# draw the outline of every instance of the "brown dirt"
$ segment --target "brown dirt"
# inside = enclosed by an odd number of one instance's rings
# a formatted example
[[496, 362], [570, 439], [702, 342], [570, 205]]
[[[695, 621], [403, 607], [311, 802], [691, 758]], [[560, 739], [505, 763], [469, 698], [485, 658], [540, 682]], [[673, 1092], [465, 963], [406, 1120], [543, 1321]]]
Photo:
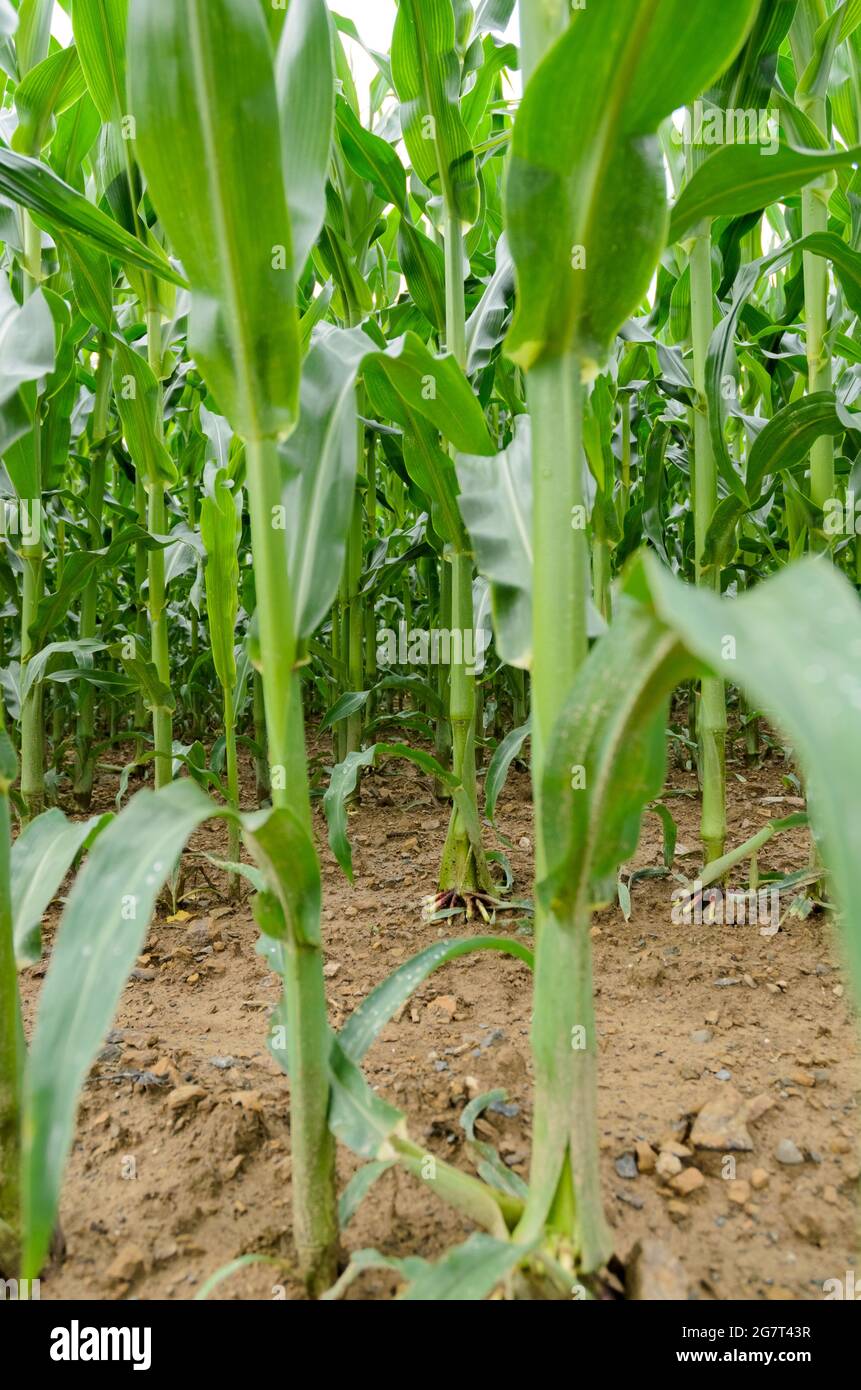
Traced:
[[[822, 1297], [821, 1282], [853, 1268], [857, 1229], [859, 1075], [856, 1024], [827, 915], [787, 920], [777, 936], [762, 937], [757, 926], [673, 925], [671, 879], [636, 881], [629, 923], [617, 908], [598, 913], [593, 931], [600, 1049], [600, 1120], [606, 1207], [623, 1261], [639, 1237], [658, 1236], [682, 1260], [692, 1298], [807, 1299]], [[280, 1263], [248, 1265], [218, 1287], [213, 1298], [302, 1298], [291, 1272], [289, 1084], [265, 1051], [265, 1032], [279, 984], [255, 952], [257, 933], [248, 904], [226, 905], [219, 874], [208, 869], [214, 888], [190, 871], [186, 920], [171, 921], [166, 907], [151, 926], [138, 972], [123, 993], [114, 1029], [84, 1091], [60, 1209], [67, 1254], [42, 1280], [43, 1298], [191, 1298], [215, 1271], [242, 1254], [263, 1253]], [[503, 1086], [516, 1114], [489, 1113], [483, 1137], [493, 1137], [505, 1160], [525, 1178], [531, 1136], [530, 972], [513, 959], [481, 952], [434, 973], [381, 1035], [365, 1063], [370, 1082], [408, 1114], [411, 1135], [431, 1152], [469, 1168], [458, 1118], [468, 1097]], [[369, 778], [351, 821], [357, 883], [350, 887], [327, 849], [322, 812], [316, 813], [324, 868], [324, 922], [332, 1023], [337, 1027], [375, 984], [430, 941], [479, 928], [422, 921], [420, 900], [433, 887], [447, 816], [416, 771], [392, 764]], [[344, 1234], [345, 1247], [433, 1258], [467, 1235], [471, 1227], [410, 1176], [392, 1169], [379, 1180]], [[750, 1125], [754, 1151], [736, 1153], [734, 1173], [721, 1152], [679, 1156], [706, 1180], [685, 1196], [651, 1171], [623, 1178], [615, 1165], [640, 1144], [685, 1143], [693, 1114], [732, 1087], [765, 1112]], [[793, 810], [778, 758], [753, 772], [731, 764], [730, 844], [741, 843], [770, 818]], [[531, 871], [531, 812], [528, 775], [514, 769], [497, 811], [521, 892], [527, 893]], [[676, 866], [696, 866], [698, 809], [689, 772], [671, 776], [681, 855]], [[761, 871], [803, 868], [808, 854], [804, 830], [773, 840], [761, 854]], [[21, 976], [25, 1018], [29, 1030], [53, 934], [48, 924], [45, 961]], [[636, 865], [661, 864], [661, 824], [647, 815]], [[349, 1297], [390, 1298], [397, 1285], [391, 1276], [369, 1273], [350, 1292]], [[793, 1139], [806, 1161], [783, 1167], [773, 1155], [781, 1139]], [[196, 835], [192, 849], [224, 850], [221, 825]], [[523, 915], [505, 914], [500, 932], [528, 931]], [[345, 1184], [358, 1162], [342, 1150], [338, 1178]], [[154, 1071], [165, 1084], [142, 1086], [133, 1076]], [[97, 790], [107, 806], [115, 789], [107, 777]], [[743, 1187], [756, 1171], [765, 1170], [767, 1186]]]

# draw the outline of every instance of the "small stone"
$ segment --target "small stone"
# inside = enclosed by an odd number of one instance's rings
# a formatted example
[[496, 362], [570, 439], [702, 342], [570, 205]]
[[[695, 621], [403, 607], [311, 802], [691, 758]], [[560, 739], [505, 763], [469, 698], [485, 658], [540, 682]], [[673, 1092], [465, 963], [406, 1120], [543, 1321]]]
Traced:
[[120, 1248], [117, 1254], [106, 1270], [106, 1277], [111, 1281], [117, 1283], [131, 1283], [144, 1272], [145, 1264], [145, 1258], [143, 1253], [137, 1245], [129, 1243]]
[[331, 979], [335, 977], [339, 972], [341, 968], [340, 962], [330, 961], [323, 966], [323, 973], [326, 978]]
[[839, 1199], [837, 1189], [831, 1184], [825, 1186], [823, 1193], [823, 1200], [830, 1205], [836, 1205]]
[[635, 1149], [638, 1171], [644, 1174], [648, 1174], [655, 1171], [656, 1161], [656, 1156], [650, 1144], [644, 1141], [638, 1141], [635, 1145]]
[[716, 1079], [722, 1082], [728, 1082], [731, 1078], [731, 1072], [725, 1068], [723, 1068], [715, 1073]]
[[199, 973], [195, 972], [187, 977], [186, 983], [190, 986], [196, 985], [199, 981], [200, 977]]
[[750, 1183], [754, 1190], [759, 1191], [764, 1189], [768, 1186], [770, 1179], [770, 1174], [764, 1168], [757, 1168], [753, 1170], [750, 1179]]
[[804, 1163], [804, 1156], [792, 1139], [784, 1138], [776, 1146], [774, 1154], [776, 1160], [780, 1163], [787, 1166], [798, 1165]]
[[173, 1111], [178, 1111], [205, 1098], [207, 1092], [201, 1087], [194, 1084], [188, 1084], [176, 1088], [170, 1092], [167, 1098], [168, 1108]]
[[703, 1186], [705, 1182], [703, 1174], [697, 1168], [689, 1167], [671, 1179], [670, 1185], [676, 1193], [682, 1196], [689, 1196]]
[[529, 838], [525, 836], [521, 836], [518, 842], [519, 847], [524, 850], [528, 850], [531, 849], [531, 842]]
[[729, 1182], [727, 1192], [728, 1200], [735, 1205], [744, 1206], [750, 1200], [751, 1192], [751, 1186], [749, 1182], [745, 1180], [737, 1180]]
[[[629, 1258], [626, 1270], [626, 1293], [628, 1301], [686, 1301], [689, 1295], [686, 1277], [681, 1263], [664, 1244], [652, 1238], [646, 1238], [635, 1245]], [[670, 1207], [679, 1207], [681, 1217], [687, 1216], [687, 1211], [682, 1203], [669, 1203]]]
[[806, 1088], [810, 1088], [814, 1087], [816, 1083], [816, 1079], [814, 1075], [807, 1071], [799, 1069], [791, 1073], [791, 1079], [795, 1084]]
[[635, 1179], [638, 1175], [638, 1168], [636, 1158], [633, 1152], [625, 1152], [616, 1158], [615, 1163], [615, 1170], [619, 1177], [624, 1179], [631, 1180]]
[[679, 1174], [682, 1169], [682, 1164], [680, 1159], [675, 1155], [663, 1151], [658, 1158], [655, 1167], [658, 1175], [666, 1179], [670, 1179]]
[[692, 1032], [690, 1036], [693, 1042], [699, 1044], [706, 1044], [712, 1040], [713, 1034], [710, 1029], [700, 1029]]

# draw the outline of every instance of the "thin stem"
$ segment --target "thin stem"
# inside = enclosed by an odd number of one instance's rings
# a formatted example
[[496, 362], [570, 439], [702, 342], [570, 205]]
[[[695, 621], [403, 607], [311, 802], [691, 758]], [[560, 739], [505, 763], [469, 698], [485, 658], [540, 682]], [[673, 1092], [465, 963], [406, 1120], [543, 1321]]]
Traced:
[[24, 1050], [14, 948], [11, 891], [11, 841], [10, 788], [16, 774], [15, 756], [6, 731], [3, 709], [0, 700], [0, 1277], [17, 1277], [20, 1253], [20, 1148], [21, 1086], [24, 1062]]
[[[292, 1177], [295, 1244], [309, 1288], [316, 1293], [333, 1282], [336, 1271], [338, 1234], [333, 1139], [328, 1127], [330, 1034], [327, 1019], [322, 953], [319, 941], [300, 938], [291, 928], [284, 949], [284, 985], [287, 1014], [287, 1044], [291, 1091]], [[276, 444], [270, 440], [247, 440], [246, 453], [259, 633], [273, 805], [291, 810], [312, 833], [299, 675], [294, 673], [296, 643], [284, 532], [272, 525], [280, 501], [280, 472]]]

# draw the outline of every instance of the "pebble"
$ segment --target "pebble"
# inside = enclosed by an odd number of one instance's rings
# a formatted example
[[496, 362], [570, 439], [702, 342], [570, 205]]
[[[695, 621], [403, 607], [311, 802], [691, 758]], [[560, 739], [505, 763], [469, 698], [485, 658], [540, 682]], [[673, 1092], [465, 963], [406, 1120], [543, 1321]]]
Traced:
[[706, 1044], [712, 1040], [713, 1034], [710, 1029], [700, 1029], [692, 1032], [690, 1036], [693, 1042], [699, 1044]]
[[650, 1144], [644, 1141], [638, 1141], [635, 1145], [635, 1149], [638, 1171], [645, 1174], [655, 1171], [656, 1163], [656, 1156]]
[[663, 1151], [658, 1158], [655, 1167], [659, 1176], [669, 1179], [679, 1174], [682, 1169], [682, 1164], [680, 1159], [675, 1155]]
[[625, 1152], [616, 1158], [615, 1163], [615, 1170], [620, 1178], [631, 1180], [637, 1178], [638, 1174], [638, 1168], [636, 1158], [634, 1152]]
[[744, 1206], [750, 1200], [751, 1192], [751, 1186], [749, 1182], [745, 1180], [736, 1180], [730, 1182], [728, 1186], [727, 1195], [730, 1202], [739, 1206]]
[[705, 1182], [704, 1175], [696, 1168], [688, 1167], [671, 1179], [670, 1185], [675, 1192], [682, 1196], [689, 1196], [703, 1186]]
[[785, 1138], [780, 1140], [775, 1149], [774, 1156], [779, 1163], [789, 1166], [802, 1164], [805, 1160], [803, 1155], [793, 1140]]
[[755, 1168], [751, 1174], [750, 1182], [752, 1187], [757, 1191], [762, 1190], [767, 1187], [770, 1180], [770, 1174], [764, 1168]]

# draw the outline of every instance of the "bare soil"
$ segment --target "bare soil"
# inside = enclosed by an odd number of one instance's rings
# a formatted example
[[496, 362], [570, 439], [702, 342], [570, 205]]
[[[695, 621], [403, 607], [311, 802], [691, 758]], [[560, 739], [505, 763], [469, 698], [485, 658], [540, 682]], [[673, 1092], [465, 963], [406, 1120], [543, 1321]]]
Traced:
[[[854, 1269], [858, 1227], [858, 1032], [830, 916], [787, 917], [777, 935], [763, 936], [758, 926], [683, 925], [672, 922], [672, 878], [635, 881], [629, 922], [616, 906], [597, 915], [593, 931], [600, 1052], [600, 1127], [606, 1208], [622, 1262], [640, 1237], [661, 1238], [682, 1263], [692, 1299], [821, 1299], [823, 1281]], [[84, 1090], [60, 1208], [66, 1254], [43, 1277], [42, 1296], [49, 1299], [192, 1299], [214, 1272], [243, 1254], [264, 1254], [276, 1262], [248, 1264], [218, 1286], [213, 1299], [303, 1298], [291, 1268], [289, 1084], [265, 1050], [266, 1023], [280, 983], [254, 951], [258, 935], [247, 900], [226, 902], [222, 874], [186, 855], [188, 890], [178, 914], [163, 904], [120, 1004], [113, 1030]], [[370, 1082], [408, 1114], [411, 1135], [430, 1152], [469, 1168], [459, 1116], [470, 1097], [495, 1087], [506, 1089], [507, 1106], [487, 1113], [478, 1128], [516, 1172], [527, 1178], [531, 1128], [530, 977], [525, 965], [493, 953], [477, 953], [435, 972], [383, 1032], [365, 1063]], [[357, 881], [351, 888], [328, 850], [321, 809], [315, 811], [324, 870], [324, 929], [332, 1024], [339, 1026], [370, 990], [408, 957], [440, 937], [480, 931], [483, 924], [423, 921], [421, 899], [433, 888], [448, 815], [417, 770], [392, 763], [368, 778], [350, 821]], [[379, 1180], [344, 1233], [344, 1247], [434, 1258], [471, 1229], [423, 1184], [394, 1168]], [[740, 844], [769, 819], [796, 809], [776, 752], [759, 768], [730, 763], [729, 843]], [[514, 768], [497, 810], [520, 896], [530, 892], [532, 827], [528, 774]], [[753, 1144], [752, 1151], [696, 1150], [689, 1141], [692, 1122], [706, 1102], [727, 1112], [741, 1106]], [[691, 773], [676, 769], [670, 779], [680, 836], [676, 869], [696, 873], [698, 807]], [[801, 869], [810, 851], [803, 828], [771, 841], [761, 855], [761, 871]], [[26, 1026], [30, 1028], [53, 937], [48, 922], [45, 959], [21, 977]], [[367, 1273], [349, 1291], [350, 1298], [392, 1298], [398, 1284], [391, 1275]], [[647, 814], [636, 865], [661, 865], [661, 825]], [[191, 850], [225, 851], [223, 827], [214, 824], [193, 837]], [[501, 915], [496, 930], [529, 938], [528, 915]], [[774, 1154], [782, 1140], [792, 1140], [802, 1161], [786, 1166]], [[110, 807], [116, 783], [107, 775], [97, 786], [97, 800]], [[341, 1150], [338, 1179], [345, 1185], [358, 1161]]]

